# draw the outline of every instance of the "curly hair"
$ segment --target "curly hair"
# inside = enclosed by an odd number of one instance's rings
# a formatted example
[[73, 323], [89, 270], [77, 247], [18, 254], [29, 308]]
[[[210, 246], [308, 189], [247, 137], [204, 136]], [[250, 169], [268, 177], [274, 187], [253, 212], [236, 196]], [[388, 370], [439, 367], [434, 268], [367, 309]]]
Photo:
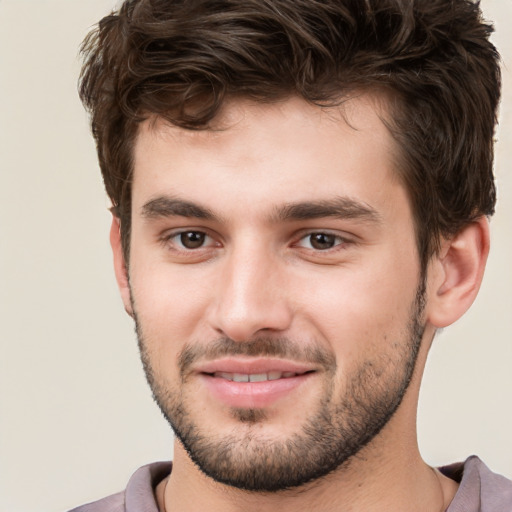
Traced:
[[409, 194], [415, 222], [417, 243], [423, 269], [438, 249], [441, 237], [450, 237], [478, 217], [493, 214], [496, 198], [493, 171], [493, 141], [500, 90], [499, 54], [488, 38], [494, 28], [483, 20], [478, 3], [467, 0], [126, 0], [119, 10], [104, 18], [82, 43], [84, 59], [79, 88], [82, 101], [91, 114], [91, 122], [106, 190], [113, 204], [113, 213], [120, 218], [124, 251], [128, 262], [131, 206], [132, 151], [139, 123], [154, 114], [177, 126], [192, 130], [207, 130], [226, 99], [241, 97], [269, 103], [295, 95], [321, 107], [339, 104], [354, 90], [386, 90], [390, 114], [386, 123], [399, 148], [400, 162], [396, 169]]

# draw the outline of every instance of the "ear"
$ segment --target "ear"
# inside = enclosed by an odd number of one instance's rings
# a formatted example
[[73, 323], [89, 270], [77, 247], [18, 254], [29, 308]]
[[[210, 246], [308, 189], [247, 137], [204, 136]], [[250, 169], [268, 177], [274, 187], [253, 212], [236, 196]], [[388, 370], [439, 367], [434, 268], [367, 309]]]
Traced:
[[438, 328], [443, 328], [453, 323], [467, 311], [477, 296], [483, 277], [489, 249], [489, 224], [487, 218], [483, 217], [465, 226], [453, 239], [444, 241], [439, 255], [434, 257], [429, 268], [429, 296], [427, 311], [427, 321]]
[[131, 294], [129, 284], [127, 268], [124, 256], [121, 239], [120, 220], [113, 214], [110, 232], [110, 241], [113, 253], [114, 267], [117, 283], [126, 312], [133, 317], [133, 313], [131, 301]]

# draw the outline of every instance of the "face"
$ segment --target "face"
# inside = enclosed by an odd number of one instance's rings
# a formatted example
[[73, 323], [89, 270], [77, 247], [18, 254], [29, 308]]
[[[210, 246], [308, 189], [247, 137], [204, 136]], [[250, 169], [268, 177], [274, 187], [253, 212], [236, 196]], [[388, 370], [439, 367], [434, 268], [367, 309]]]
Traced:
[[124, 292], [125, 304], [135, 317], [145, 370], [157, 402], [175, 430], [182, 447], [201, 470], [218, 481], [249, 490], [271, 491], [300, 485], [340, 468], [365, 445], [377, 442], [376, 435], [385, 427], [401, 402], [410, 381], [422, 335], [422, 286], [411, 211], [404, 188], [395, 176], [394, 145], [380, 118], [384, 113], [377, 100], [364, 96], [347, 101], [341, 109], [320, 109], [294, 98], [271, 106], [239, 101], [228, 104], [214, 130], [192, 132], [169, 126], [160, 121], [143, 123], [135, 148], [129, 287]]

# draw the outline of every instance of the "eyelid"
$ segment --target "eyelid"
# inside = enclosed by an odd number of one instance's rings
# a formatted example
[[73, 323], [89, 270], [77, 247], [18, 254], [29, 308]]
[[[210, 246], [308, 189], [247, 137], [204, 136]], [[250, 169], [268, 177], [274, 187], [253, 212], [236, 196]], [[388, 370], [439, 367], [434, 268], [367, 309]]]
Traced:
[[[220, 236], [211, 230], [204, 227], [178, 227], [165, 230], [158, 237], [158, 241], [164, 245], [171, 245], [174, 251], [186, 253], [197, 252], [223, 246]], [[356, 244], [357, 236], [337, 231], [334, 229], [308, 228], [300, 231], [293, 237], [293, 241], [291, 245], [297, 247], [317, 253], [329, 253], [344, 248], [350, 244]], [[336, 241], [335, 245], [331, 248], [323, 249], [317, 249], [310, 247], [303, 247], [302, 242], [313, 234], [323, 234], [334, 237]], [[205, 244], [197, 248], [189, 248], [183, 247], [181, 243], [174, 240], [184, 233], [189, 233], [191, 232], [204, 234], [207, 241]]]
[[352, 238], [348, 234], [342, 233], [338, 231], [330, 229], [325, 229], [319, 228], [321, 229], [308, 229], [302, 230], [297, 234], [296, 239], [301, 240], [315, 234], [321, 234], [333, 237], [344, 240], [348, 240]]
[[[347, 246], [356, 242], [355, 237], [344, 233], [341, 233], [335, 230], [325, 229], [308, 229], [300, 232], [295, 238], [294, 246], [320, 254], [328, 254], [346, 248]], [[324, 234], [335, 238], [336, 242], [333, 247], [325, 249], [316, 249], [312, 247], [306, 247], [301, 243], [305, 240], [315, 234]]]
[[[167, 230], [159, 236], [159, 241], [164, 245], [168, 244], [172, 245], [175, 251], [184, 252], [196, 252], [202, 250], [209, 249], [216, 246], [220, 246], [220, 244], [209, 230], [202, 228], [197, 228], [191, 227], [183, 228], [181, 227]], [[175, 241], [178, 237], [185, 233], [199, 233], [205, 235], [205, 240], [210, 240], [211, 242], [194, 249], [184, 247], [181, 243]]]

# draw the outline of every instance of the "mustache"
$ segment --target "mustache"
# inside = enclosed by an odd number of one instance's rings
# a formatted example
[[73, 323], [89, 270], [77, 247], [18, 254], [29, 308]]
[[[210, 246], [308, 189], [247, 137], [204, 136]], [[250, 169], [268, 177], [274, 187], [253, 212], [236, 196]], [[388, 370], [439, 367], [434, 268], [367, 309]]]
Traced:
[[185, 345], [178, 356], [178, 364], [181, 376], [183, 379], [197, 361], [203, 362], [225, 357], [237, 356], [254, 357], [275, 357], [323, 367], [328, 370], [335, 371], [336, 367], [336, 360], [334, 354], [325, 348], [318, 345], [299, 343], [293, 341], [285, 337], [276, 338], [270, 337], [262, 337], [247, 341], [235, 341], [227, 337], [223, 337], [212, 341], [207, 344], [196, 343]]

